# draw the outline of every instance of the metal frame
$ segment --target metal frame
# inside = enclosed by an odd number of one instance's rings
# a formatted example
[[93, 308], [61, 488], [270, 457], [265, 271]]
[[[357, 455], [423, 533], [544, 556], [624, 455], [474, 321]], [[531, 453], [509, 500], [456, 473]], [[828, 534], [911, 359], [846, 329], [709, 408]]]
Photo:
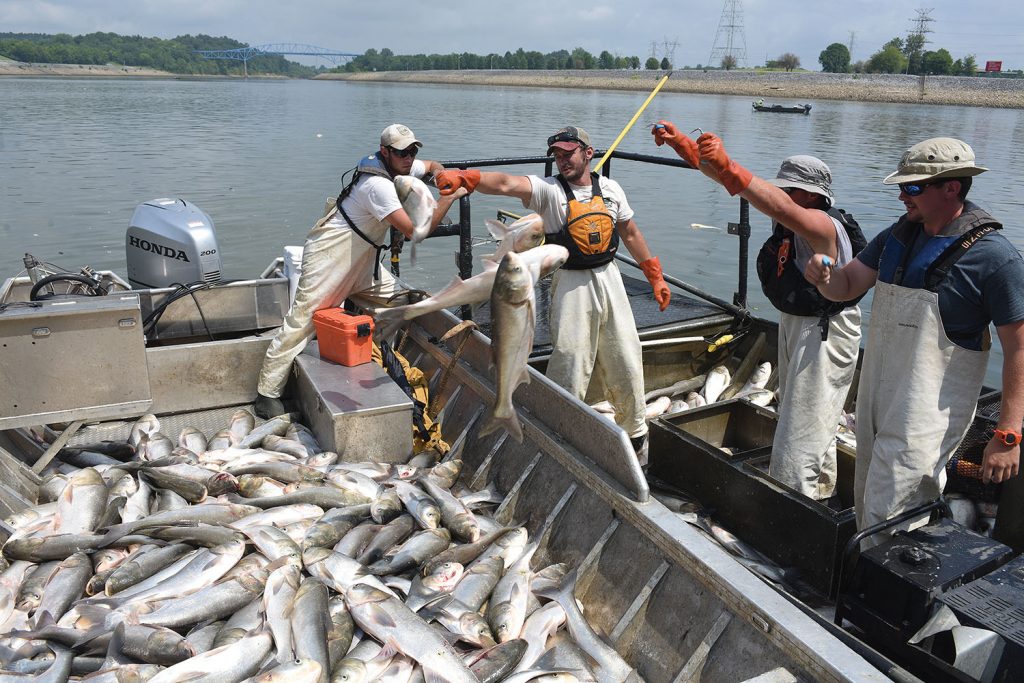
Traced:
[[[739, 222], [729, 224], [729, 233], [739, 237], [737, 289], [730, 304], [695, 286], [669, 276], [665, 277], [666, 281], [741, 318], [750, 317], [746, 308], [747, 302], [749, 247], [751, 228], [749, 221], [749, 203], [741, 197], [739, 207]], [[456, 229], [434, 231], [429, 237], [459, 235], [460, 245], [457, 260], [460, 278], [467, 279], [473, 275], [471, 207], [471, 194], [459, 199], [459, 221]], [[445, 168], [469, 169], [542, 164], [544, 168], [543, 176], [551, 176], [553, 168], [553, 158], [549, 156], [531, 156], [526, 157], [490, 158], [443, 161]], [[601, 170], [604, 176], [611, 178], [611, 159], [618, 159], [690, 170], [695, 170], [683, 160], [627, 152], [613, 151]], [[462, 306], [461, 317], [465, 320], [473, 319], [470, 306]], [[639, 269], [634, 260], [624, 256], [616, 255], [617, 260]], [[603, 155], [604, 150], [595, 150], [595, 156]]]

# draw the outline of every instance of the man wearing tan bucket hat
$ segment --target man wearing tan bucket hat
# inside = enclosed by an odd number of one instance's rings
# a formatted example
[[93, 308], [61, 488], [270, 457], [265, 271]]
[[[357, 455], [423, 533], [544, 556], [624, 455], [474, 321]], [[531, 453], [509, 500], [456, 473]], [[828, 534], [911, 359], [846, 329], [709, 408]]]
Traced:
[[[894, 224], [876, 236], [856, 258], [842, 269], [831, 269], [823, 254], [814, 255], [804, 273], [829, 300], [847, 300], [875, 288], [857, 399], [857, 460], [855, 480], [855, 505], [859, 530], [874, 525], [936, 499], [945, 484], [945, 465], [971, 424], [984, 377], [991, 343], [989, 324], [994, 323], [1003, 349], [1002, 403], [998, 425], [983, 452], [982, 479], [998, 483], [1018, 475], [1022, 419], [1024, 415], [1024, 262], [1017, 251], [998, 231], [1002, 226], [984, 210], [966, 199], [974, 177], [988, 170], [976, 164], [973, 149], [958, 139], [939, 137], [916, 144], [904, 153], [896, 171], [882, 181], [887, 185], [897, 185], [906, 213]], [[862, 542], [863, 549], [883, 541], [878, 533]]]

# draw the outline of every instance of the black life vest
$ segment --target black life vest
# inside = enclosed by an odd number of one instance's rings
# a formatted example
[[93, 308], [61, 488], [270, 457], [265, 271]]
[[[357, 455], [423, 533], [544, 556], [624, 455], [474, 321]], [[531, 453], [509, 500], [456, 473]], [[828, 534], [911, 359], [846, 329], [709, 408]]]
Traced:
[[588, 201], [582, 202], [577, 199], [565, 178], [560, 174], [555, 177], [560, 184], [567, 198], [567, 217], [566, 222], [558, 233], [547, 236], [549, 242], [563, 246], [569, 251], [569, 258], [562, 268], [576, 270], [593, 268], [611, 262], [618, 248], [619, 239], [615, 223], [604, 202], [597, 173], [591, 173], [592, 187], [592, 198]]
[[376, 249], [374, 260], [373, 280], [380, 280], [380, 264], [383, 251], [390, 246], [386, 244], [377, 244], [358, 228], [345, 211], [342, 205], [344, 199], [348, 197], [358, 180], [364, 175], [378, 175], [393, 180], [391, 175], [376, 154], [370, 154], [359, 161], [355, 169], [350, 169], [343, 176], [353, 171], [352, 178], [342, 189], [336, 201], [335, 207], [342, 216], [350, 228], [362, 239]]
[[[796, 249], [794, 232], [775, 222], [773, 232], [762, 246], [756, 261], [757, 272], [764, 294], [778, 311], [798, 316], [813, 316], [823, 318], [827, 329], [827, 318], [857, 304], [861, 297], [842, 302], [833, 302], [822, 296], [814, 285], [808, 282], [795, 263]], [[829, 216], [839, 221], [846, 231], [850, 241], [853, 255], [859, 253], [868, 243], [854, 217], [841, 209], [829, 208], [826, 212]]]

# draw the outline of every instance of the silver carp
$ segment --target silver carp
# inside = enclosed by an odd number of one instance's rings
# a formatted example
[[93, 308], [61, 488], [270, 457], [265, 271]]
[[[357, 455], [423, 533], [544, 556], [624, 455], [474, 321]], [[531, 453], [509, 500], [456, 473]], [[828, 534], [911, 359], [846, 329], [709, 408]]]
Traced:
[[407, 607], [397, 598], [365, 584], [356, 584], [346, 594], [346, 602], [355, 621], [364, 631], [383, 643], [387, 643], [398, 651], [415, 660], [422, 666], [427, 680], [444, 680], [450, 683], [479, 683], [476, 677], [465, 664], [450, 643]]
[[533, 280], [519, 255], [511, 251], [504, 256], [498, 268], [491, 296], [492, 333], [491, 350], [495, 376], [495, 403], [488, 421], [480, 432], [480, 437], [503, 428], [519, 442], [523, 440], [522, 428], [512, 400], [512, 395], [519, 384], [529, 382], [527, 361], [532, 348], [535, 326], [535, 297]]
[[[401, 323], [431, 312], [466, 305], [473, 305], [485, 302], [490, 298], [496, 278], [499, 262], [487, 257], [482, 262], [484, 271], [465, 280], [455, 277], [446, 287], [430, 297], [416, 303], [389, 308], [377, 308], [372, 312], [385, 339], [395, 332]], [[537, 245], [524, 250], [511, 248], [520, 254], [535, 281], [552, 273], [564, 264], [568, 257], [568, 251], [560, 245]]]
[[410, 256], [412, 265], [416, 264], [416, 246], [429, 235], [433, 226], [433, 218], [437, 207], [437, 203], [430, 190], [423, 181], [413, 176], [401, 175], [394, 180], [396, 192], [403, 208], [411, 220], [413, 228], [411, 237], [412, 251]]

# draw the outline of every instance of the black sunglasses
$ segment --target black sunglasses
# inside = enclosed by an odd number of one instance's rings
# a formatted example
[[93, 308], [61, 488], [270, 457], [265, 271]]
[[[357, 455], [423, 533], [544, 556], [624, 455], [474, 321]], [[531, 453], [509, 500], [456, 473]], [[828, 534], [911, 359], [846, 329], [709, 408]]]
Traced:
[[574, 142], [579, 144], [582, 146], [586, 146], [580, 138], [575, 134], [567, 131], [563, 131], [550, 136], [547, 140], [548, 148], [558, 142]]
[[929, 186], [936, 185], [943, 185], [947, 180], [942, 180], [924, 183], [902, 183], [898, 185], [899, 189], [905, 194], [909, 196], [914, 197], [921, 195]]
[[393, 147], [388, 147], [391, 153], [399, 157], [403, 158], [412, 157], [416, 157], [418, 153], [418, 147], [415, 145], [411, 145], [403, 150], [399, 150]]

